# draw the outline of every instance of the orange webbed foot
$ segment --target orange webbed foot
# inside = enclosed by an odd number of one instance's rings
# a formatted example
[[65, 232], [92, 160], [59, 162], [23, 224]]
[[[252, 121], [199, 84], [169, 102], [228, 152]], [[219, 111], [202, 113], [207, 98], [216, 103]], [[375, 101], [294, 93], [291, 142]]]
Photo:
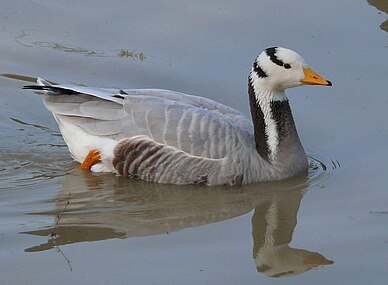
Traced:
[[100, 153], [99, 151], [94, 150], [90, 150], [88, 154], [84, 160], [80, 167], [81, 169], [85, 169], [90, 170], [93, 165], [100, 161], [101, 158]]

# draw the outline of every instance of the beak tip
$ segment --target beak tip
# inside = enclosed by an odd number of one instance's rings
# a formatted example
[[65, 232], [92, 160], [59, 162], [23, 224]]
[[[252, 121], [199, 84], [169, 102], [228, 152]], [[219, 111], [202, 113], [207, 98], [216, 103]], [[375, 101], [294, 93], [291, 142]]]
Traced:
[[328, 80], [327, 81], [327, 86], [332, 86], [332, 82]]

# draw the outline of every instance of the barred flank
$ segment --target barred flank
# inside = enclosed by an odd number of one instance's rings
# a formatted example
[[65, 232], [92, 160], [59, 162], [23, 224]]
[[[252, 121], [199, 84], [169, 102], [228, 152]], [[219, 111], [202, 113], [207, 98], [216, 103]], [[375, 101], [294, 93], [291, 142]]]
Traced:
[[219, 168], [219, 160], [209, 159], [188, 154], [176, 148], [158, 143], [146, 136], [136, 136], [128, 139], [124, 139], [119, 142], [114, 151], [114, 158], [112, 162], [114, 167], [119, 175], [126, 176], [132, 178], [140, 178], [147, 181], [152, 181], [162, 183], [187, 184], [211, 184], [210, 176], [215, 174], [215, 170]]

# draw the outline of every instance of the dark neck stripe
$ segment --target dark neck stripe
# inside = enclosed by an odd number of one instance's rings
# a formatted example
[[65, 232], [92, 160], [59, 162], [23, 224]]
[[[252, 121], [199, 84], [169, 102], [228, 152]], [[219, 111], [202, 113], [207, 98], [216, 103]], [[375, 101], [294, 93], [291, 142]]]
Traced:
[[280, 145], [296, 131], [291, 109], [288, 100], [283, 101], [271, 101], [270, 106], [272, 117], [275, 122], [278, 134], [279, 144]]
[[268, 48], [266, 49], [266, 53], [270, 58], [271, 61], [276, 64], [280, 66], [284, 66], [284, 62], [277, 58], [279, 57], [276, 56], [277, 48], [275, 47], [271, 47], [273, 48]]
[[267, 161], [269, 161], [269, 156], [268, 137], [266, 133], [266, 129], [263, 111], [262, 110], [259, 105], [256, 98], [255, 93], [251, 79], [249, 79], [248, 86], [248, 90], [250, 107], [251, 113], [254, 129], [254, 137], [257, 151], [260, 156]]
[[253, 71], [255, 71], [257, 73], [258, 77], [263, 78], [264, 78], [268, 77], [267, 73], [261, 68], [257, 61], [255, 61], [253, 65]]
[[[298, 138], [289, 102], [288, 100], [277, 101], [275, 100], [270, 102], [271, 117], [275, 124], [278, 138], [278, 143], [277, 147], [284, 149], [288, 144], [293, 143], [293, 140]], [[267, 127], [265, 123], [263, 110], [257, 101], [257, 97], [250, 77], [248, 85], [249, 102], [254, 129], [254, 137], [257, 153], [264, 159], [269, 162], [270, 160], [270, 148], [268, 142]]]

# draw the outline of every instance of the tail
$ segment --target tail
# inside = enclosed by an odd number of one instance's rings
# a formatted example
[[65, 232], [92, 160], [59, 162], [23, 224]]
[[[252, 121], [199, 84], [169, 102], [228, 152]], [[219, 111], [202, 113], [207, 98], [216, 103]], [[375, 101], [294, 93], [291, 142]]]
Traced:
[[38, 77], [37, 78], [37, 85], [27, 85], [22, 87], [22, 89], [25, 89], [37, 91], [44, 91], [56, 93], [73, 95], [76, 94], [82, 94], [71, 89], [62, 87], [63, 86], [57, 86], [52, 84], [48, 81], [42, 78]]
[[38, 77], [36, 85], [26, 85], [21, 88], [36, 91], [41, 94], [42, 90], [44, 94], [53, 95], [74, 95], [81, 94], [90, 96], [113, 102], [121, 104], [124, 98], [127, 94], [123, 90], [119, 89], [103, 88], [98, 88], [82, 86], [67, 84], [54, 84], [42, 78]]

